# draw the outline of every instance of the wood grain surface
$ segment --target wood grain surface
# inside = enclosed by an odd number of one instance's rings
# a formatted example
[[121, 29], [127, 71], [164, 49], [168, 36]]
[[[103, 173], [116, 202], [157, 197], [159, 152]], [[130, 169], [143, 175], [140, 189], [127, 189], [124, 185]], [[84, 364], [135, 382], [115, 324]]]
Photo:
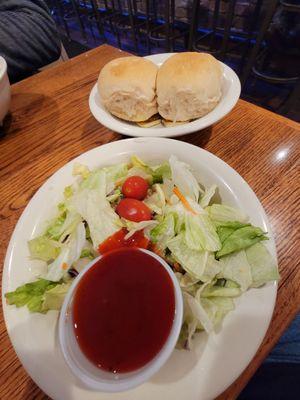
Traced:
[[[67, 162], [85, 151], [108, 142], [123, 139], [120, 135], [112, 132], [98, 123], [90, 113], [88, 105], [88, 96], [102, 66], [110, 60], [126, 54], [117, 49], [105, 45], [23, 81], [12, 86], [12, 96], [11, 115], [6, 121], [5, 130], [7, 135], [0, 140], [0, 219], [0, 254], [2, 267], [9, 240], [15, 225], [24, 208], [35, 192], [48, 177]], [[300, 301], [299, 234], [299, 167], [300, 129], [299, 124], [240, 100], [232, 112], [217, 124], [200, 132], [178, 138], [204, 148], [217, 155], [239, 172], [254, 190], [262, 203], [269, 217], [275, 236], [278, 253], [281, 278], [274, 315], [265, 339], [251, 363], [241, 375], [217, 400], [235, 399], [275, 344], [299, 310]], [[0, 324], [0, 399], [5, 400], [43, 400], [47, 398], [28, 376], [19, 361], [8, 338], [2, 314]]]

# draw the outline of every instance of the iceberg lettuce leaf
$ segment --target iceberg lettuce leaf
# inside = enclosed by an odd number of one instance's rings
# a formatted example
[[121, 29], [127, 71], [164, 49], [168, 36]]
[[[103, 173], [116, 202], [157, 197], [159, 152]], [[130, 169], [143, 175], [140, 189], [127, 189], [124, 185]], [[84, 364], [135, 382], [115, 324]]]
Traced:
[[225, 256], [221, 258], [223, 268], [220, 274], [223, 278], [236, 282], [239, 285], [242, 292], [246, 291], [252, 284], [252, 278], [251, 267], [247, 259], [245, 251], [241, 250], [242, 251], [235, 252]]
[[277, 264], [265, 246], [261, 243], [257, 243], [250, 247], [245, 250], [247, 259], [251, 267], [252, 279], [252, 287], [259, 287], [266, 283], [270, 281], [278, 280], [280, 276], [279, 276]]
[[251, 246], [256, 243], [263, 240], [267, 240], [267, 237], [263, 231], [258, 227], [250, 226], [246, 226], [236, 230], [227, 237], [222, 244], [222, 248], [216, 253], [217, 258], [223, 257], [225, 255], [244, 249]]

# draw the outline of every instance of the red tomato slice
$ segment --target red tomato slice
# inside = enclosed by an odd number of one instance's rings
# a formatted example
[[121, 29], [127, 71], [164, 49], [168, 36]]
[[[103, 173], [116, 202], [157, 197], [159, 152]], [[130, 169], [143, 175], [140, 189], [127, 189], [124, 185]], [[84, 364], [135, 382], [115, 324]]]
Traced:
[[134, 247], [143, 248], [147, 249], [149, 245], [150, 241], [144, 235], [142, 231], [138, 231], [133, 234], [129, 239], [125, 240], [125, 236], [129, 232], [124, 228], [121, 229], [114, 234], [108, 238], [102, 243], [100, 244], [98, 249], [99, 253], [103, 254], [118, 248], [125, 247]]
[[136, 199], [126, 198], [121, 200], [116, 208], [116, 212], [122, 217], [128, 220], [136, 222], [151, 220], [151, 210], [141, 201]]
[[132, 176], [128, 178], [127, 178], [123, 184], [122, 188], [122, 192], [125, 197], [130, 198], [141, 200], [143, 200], [147, 195], [147, 193], [149, 186], [148, 182], [143, 178], [139, 176]]

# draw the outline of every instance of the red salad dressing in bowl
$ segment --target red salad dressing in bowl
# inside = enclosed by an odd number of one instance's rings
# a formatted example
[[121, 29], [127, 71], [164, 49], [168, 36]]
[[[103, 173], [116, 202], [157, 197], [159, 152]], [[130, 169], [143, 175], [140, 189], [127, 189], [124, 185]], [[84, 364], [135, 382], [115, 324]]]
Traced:
[[111, 372], [129, 372], [142, 367], [155, 357], [165, 343], [170, 333], [174, 319], [175, 307], [175, 299], [173, 283], [168, 273], [158, 260], [147, 254], [137, 249], [121, 249], [106, 254], [94, 264], [92, 268], [84, 275], [77, 287], [73, 303], [73, 317], [75, 334], [81, 350], [90, 361], [98, 367]]

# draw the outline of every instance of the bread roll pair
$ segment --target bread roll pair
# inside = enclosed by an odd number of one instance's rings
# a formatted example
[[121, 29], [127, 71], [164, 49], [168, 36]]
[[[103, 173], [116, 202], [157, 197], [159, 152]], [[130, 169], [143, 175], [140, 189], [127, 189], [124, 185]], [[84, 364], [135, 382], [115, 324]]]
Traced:
[[213, 56], [206, 53], [187, 52], [174, 54], [159, 68], [151, 61], [141, 57], [124, 57], [113, 60], [104, 66], [100, 73], [98, 81], [98, 90], [103, 103], [110, 113], [125, 120], [137, 122], [146, 121], [158, 112], [166, 120], [176, 122], [189, 121], [203, 116], [212, 110], [217, 104], [221, 97], [222, 66]]

